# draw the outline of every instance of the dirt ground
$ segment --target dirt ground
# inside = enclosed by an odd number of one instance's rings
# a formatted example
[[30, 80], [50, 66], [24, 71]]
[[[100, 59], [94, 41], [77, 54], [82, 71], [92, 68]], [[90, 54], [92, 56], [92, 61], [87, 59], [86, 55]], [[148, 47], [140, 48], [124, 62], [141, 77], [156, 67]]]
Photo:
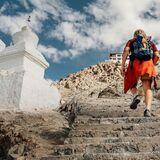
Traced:
[[0, 159], [3, 160], [10, 160], [14, 159], [21, 160], [40, 159], [40, 157], [42, 157], [46, 155], [52, 154], [52, 145], [55, 144], [59, 144], [63, 143], [65, 136], [67, 136], [68, 132], [68, 123], [63, 116], [59, 113], [55, 111], [49, 111], [51, 112], [46, 111], [46, 112], [33, 113], [13, 112], [0, 112]]

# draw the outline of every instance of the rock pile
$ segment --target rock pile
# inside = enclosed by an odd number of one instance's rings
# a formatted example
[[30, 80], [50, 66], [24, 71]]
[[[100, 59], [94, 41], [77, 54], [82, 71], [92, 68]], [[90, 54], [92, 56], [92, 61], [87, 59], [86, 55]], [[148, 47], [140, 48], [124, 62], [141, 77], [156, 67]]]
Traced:
[[[119, 63], [107, 62], [102, 62], [92, 66], [91, 66], [88, 68], [86, 68], [76, 73], [71, 74], [67, 77], [63, 79], [60, 80], [57, 84], [57, 86], [60, 90], [62, 94], [63, 97], [64, 93], [64, 91], [71, 94], [71, 95], [76, 93], [88, 90], [94, 90], [94, 88], [99, 88], [102, 86], [114, 88], [118, 88], [119, 86], [123, 87], [123, 79], [121, 75], [120, 69], [120, 65]], [[104, 90], [104, 87], [103, 88]]]

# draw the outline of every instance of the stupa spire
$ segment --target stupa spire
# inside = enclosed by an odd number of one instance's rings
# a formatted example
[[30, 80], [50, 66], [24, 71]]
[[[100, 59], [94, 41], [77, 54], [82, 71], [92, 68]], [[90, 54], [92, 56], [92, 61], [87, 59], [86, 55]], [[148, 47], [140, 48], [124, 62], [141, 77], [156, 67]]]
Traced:
[[31, 16], [29, 15], [27, 19], [27, 25], [29, 28], [31, 20]]

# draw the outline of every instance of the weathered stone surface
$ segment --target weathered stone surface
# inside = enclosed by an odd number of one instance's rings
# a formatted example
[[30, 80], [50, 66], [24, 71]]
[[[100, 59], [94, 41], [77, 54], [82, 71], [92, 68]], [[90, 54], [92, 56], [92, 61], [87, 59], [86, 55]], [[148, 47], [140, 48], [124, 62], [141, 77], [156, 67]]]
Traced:
[[136, 110], [132, 110], [129, 108], [132, 98], [130, 94], [124, 95], [123, 92], [123, 79], [120, 74], [120, 67], [116, 64], [106, 62], [102, 62], [94, 66], [92, 66], [77, 73], [69, 75], [67, 78], [63, 79], [57, 84], [63, 94], [63, 98], [66, 100], [73, 97], [76, 103], [72, 103], [67, 106], [66, 103], [61, 109], [62, 112], [74, 112], [76, 107], [77, 108], [71, 130], [63, 145], [58, 145], [53, 147], [53, 152], [54, 156], [51, 156], [50, 159], [77, 160], [144, 160], [156, 160], [160, 159], [160, 108], [159, 101], [155, 98], [152, 104], [152, 110], [153, 116], [149, 118], [143, 117], [144, 107], [143, 99]]
[[74, 156], [76, 155], [66, 156], [68, 155], [61, 156], [49, 157], [51, 158], [45, 157], [41, 159], [44, 160], [76, 160], [74, 159], [79, 160], [86, 160], [85, 158], [87, 157], [87, 160], [155, 160], [159, 160], [160, 156], [160, 153], [158, 152], [151, 152], [153, 153], [143, 152], [145, 153], [136, 154], [138, 153], [130, 154], [125, 153], [127, 154], [92, 154], [88, 153], [87, 155], [87, 153], [78, 155]]
[[103, 90], [98, 94], [98, 98], [104, 98], [107, 97], [105, 98], [112, 97], [120, 97], [120, 94], [119, 94], [114, 91], [115, 90], [109, 87], [107, 88], [106, 88]]
[[[120, 74], [120, 70], [116, 68], [116, 64], [113, 64], [106, 62], [101, 63], [83, 70], [78, 73], [73, 74], [62, 80], [57, 84], [59, 87], [63, 96], [62, 104], [59, 110], [69, 122], [70, 128], [62, 128], [55, 130], [54, 125], [60, 123], [62, 121], [53, 121], [55, 116], [42, 116], [37, 122], [35, 118], [30, 117], [26, 120], [24, 115], [20, 114], [21, 118], [15, 118], [14, 123], [17, 124], [8, 128], [16, 135], [10, 134], [15, 138], [20, 131], [19, 125], [24, 124], [26, 132], [22, 132], [24, 137], [28, 139], [36, 139], [31, 144], [39, 142], [35, 150], [34, 148], [32, 153], [30, 149], [26, 154], [33, 155], [31, 159], [44, 160], [160, 160], [160, 104], [158, 100], [154, 98], [152, 105], [153, 106], [152, 110], [153, 116], [149, 118], [143, 116], [144, 107], [143, 98], [137, 109], [133, 111], [129, 108], [132, 98], [131, 94], [124, 95], [122, 91], [122, 77], [114, 77], [113, 73]], [[17, 147], [14, 151], [14, 145], [10, 146], [11, 147], [6, 146], [6, 155], [10, 149], [13, 157], [17, 152]], [[20, 147], [18, 157], [17, 159], [26, 157], [23, 152], [23, 147]], [[3, 117], [0, 120], [0, 125], [7, 128], [4, 123], [7, 119]], [[3, 146], [7, 143], [4, 142], [10, 142], [10, 138], [6, 137], [5, 141], [3, 141]], [[16, 138], [16, 142], [23, 145], [22, 140]], [[26, 126], [30, 126], [27, 132], [26, 130]], [[30, 135], [36, 135], [31, 138]]]
[[111, 62], [102, 62], [96, 65], [88, 67], [76, 73], [71, 74], [67, 77], [63, 79], [60, 80], [57, 84], [57, 86], [60, 90], [63, 97], [68, 97], [81, 92], [87, 91], [88, 95], [97, 97], [99, 95], [100, 97], [99, 93], [103, 91], [103, 93], [105, 92], [104, 88], [108, 88], [109, 86], [110, 90], [113, 90], [114, 88], [114, 95], [115, 93], [118, 97], [119, 95], [118, 93], [122, 91], [122, 87], [123, 79], [120, 73], [120, 64], [116, 64]]
[[64, 117], [57, 112], [53, 111], [48, 112], [44, 112], [35, 114], [19, 112], [15, 113], [9, 112], [0, 112], [0, 118], [1, 116], [0, 123], [0, 160], [13, 160], [30, 160], [34, 159], [37, 160], [41, 158], [41, 157], [45, 155], [49, 155], [53, 153], [52, 146], [55, 144], [63, 144], [65, 138], [68, 134], [69, 129], [68, 124], [68, 123], [64, 118]]

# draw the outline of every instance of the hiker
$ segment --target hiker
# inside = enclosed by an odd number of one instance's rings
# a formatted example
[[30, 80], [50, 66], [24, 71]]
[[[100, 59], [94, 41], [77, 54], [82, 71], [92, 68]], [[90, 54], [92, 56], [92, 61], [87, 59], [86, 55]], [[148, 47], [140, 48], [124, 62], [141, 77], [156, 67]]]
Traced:
[[[136, 109], [138, 104], [140, 103], [140, 96], [137, 92], [137, 88], [136, 87], [139, 79], [141, 80], [144, 92], [145, 104], [144, 116], [146, 117], [150, 117], [151, 115], [152, 94], [151, 85], [153, 81], [156, 88], [156, 83], [155, 78], [157, 74], [155, 65], [156, 66], [158, 61], [160, 57], [158, 50], [155, 44], [151, 41], [151, 37], [147, 37], [146, 33], [141, 29], [139, 29], [134, 32], [134, 37], [128, 41], [124, 49], [122, 56], [122, 63], [121, 70], [122, 74], [124, 77], [124, 93], [127, 93], [128, 90], [130, 90], [133, 96], [133, 100], [129, 107], [132, 109]], [[130, 59], [128, 67], [126, 69], [125, 63], [128, 55]]]

